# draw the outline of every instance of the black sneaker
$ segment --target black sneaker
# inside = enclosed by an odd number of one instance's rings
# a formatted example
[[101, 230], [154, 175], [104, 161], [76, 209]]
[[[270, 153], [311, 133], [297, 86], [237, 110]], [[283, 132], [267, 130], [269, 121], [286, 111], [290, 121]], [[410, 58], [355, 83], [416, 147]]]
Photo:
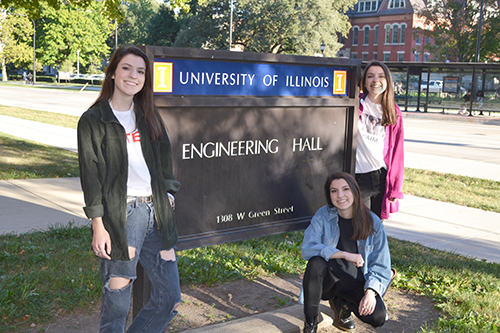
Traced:
[[329, 300], [330, 306], [334, 312], [335, 316], [333, 323], [334, 326], [339, 329], [344, 331], [351, 332], [355, 330], [355, 325], [353, 320], [351, 316], [351, 312], [347, 304], [341, 299], [337, 297], [335, 297]]
[[306, 319], [304, 322], [304, 327], [302, 332], [305, 333], [317, 333], [318, 320], [318, 316], [316, 316], [312, 321]]

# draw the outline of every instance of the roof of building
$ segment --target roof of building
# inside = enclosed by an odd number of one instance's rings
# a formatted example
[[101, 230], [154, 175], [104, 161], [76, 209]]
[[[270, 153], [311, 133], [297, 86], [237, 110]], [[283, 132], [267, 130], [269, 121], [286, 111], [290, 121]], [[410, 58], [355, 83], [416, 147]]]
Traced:
[[[351, 9], [346, 13], [350, 18], [357, 18], [366, 17], [381, 16], [394, 15], [407, 14], [411, 14], [420, 12], [426, 8], [426, 6], [423, 0], [404, 0], [405, 6], [401, 8], [389, 8], [390, 0], [377, 0], [378, 4], [376, 11], [359, 12], [358, 9], [360, 5], [360, 1]], [[361, 2], [367, 2], [366, 0]]]

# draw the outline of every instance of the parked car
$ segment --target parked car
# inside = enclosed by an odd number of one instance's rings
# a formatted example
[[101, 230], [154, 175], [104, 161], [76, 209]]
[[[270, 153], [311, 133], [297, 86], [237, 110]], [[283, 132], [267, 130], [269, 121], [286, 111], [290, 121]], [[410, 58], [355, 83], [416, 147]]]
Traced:
[[[428, 88], [429, 90], [429, 92], [432, 93], [441, 93], [442, 91], [443, 85], [443, 81], [437, 80], [430, 80], [428, 85], [427, 81], [422, 81], [421, 86], [420, 85], [421, 92], [426, 92]], [[428, 87], [429, 85], [429, 89]]]
[[70, 80], [80, 79], [84, 79], [85, 77], [85, 75], [83, 74], [71, 74], [70, 76]]
[[105, 77], [105, 74], [103, 73], [101, 74], [94, 74], [90, 75], [88, 79], [93, 80], [99, 80], [103, 81]]

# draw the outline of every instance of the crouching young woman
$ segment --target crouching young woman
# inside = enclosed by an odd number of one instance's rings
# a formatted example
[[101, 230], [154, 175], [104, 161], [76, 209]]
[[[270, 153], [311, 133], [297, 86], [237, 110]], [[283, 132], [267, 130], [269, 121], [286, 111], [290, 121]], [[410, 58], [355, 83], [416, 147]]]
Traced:
[[324, 187], [327, 204], [316, 212], [304, 234], [302, 249], [303, 258], [308, 261], [303, 281], [303, 296], [305, 320], [303, 333], [317, 333], [320, 300], [328, 300], [335, 315], [333, 326], [344, 331], [355, 331], [355, 325], [351, 315], [352, 312], [362, 321], [376, 327], [382, 326], [386, 320], [386, 309], [382, 297], [386, 291], [395, 272], [391, 273], [391, 259], [385, 230], [379, 218], [363, 204], [359, 188], [353, 176], [340, 172], [328, 176]]

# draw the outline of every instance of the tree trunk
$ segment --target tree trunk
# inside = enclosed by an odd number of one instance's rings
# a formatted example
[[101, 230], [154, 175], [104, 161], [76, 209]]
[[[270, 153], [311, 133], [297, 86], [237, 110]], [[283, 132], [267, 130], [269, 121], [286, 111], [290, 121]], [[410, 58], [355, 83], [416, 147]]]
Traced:
[[6, 67], [5, 64], [5, 60], [2, 60], [2, 81], [6, 81], [8, 80]]

